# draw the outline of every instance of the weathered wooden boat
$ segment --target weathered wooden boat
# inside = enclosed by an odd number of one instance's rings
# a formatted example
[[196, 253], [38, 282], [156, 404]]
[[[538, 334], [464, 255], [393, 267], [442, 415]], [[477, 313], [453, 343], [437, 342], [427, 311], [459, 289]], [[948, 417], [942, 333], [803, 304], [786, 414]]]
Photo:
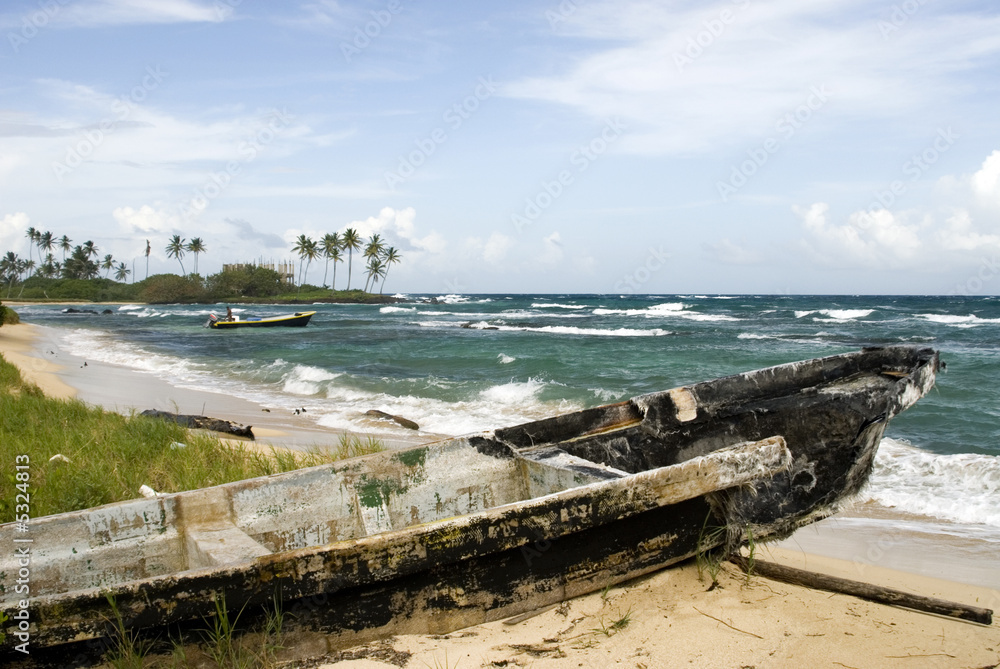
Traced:
[[316, 312], [311, 310], [306, 312], [297, 312], [293, 314], [261, 318], [253, 318], [242, 319], [235, 317], [231, 320], [218, 318], [214, 314], [210, 314], [207, 324], [210, 328], [219, 329], [253, 328], [272, 327], [305, 327]]
[[[149, 628], [213, 615], [218, 597], [237, 611], [280, 597], [295, 623], [326, 633], [345, 645], [397, 633], [440, 633], [525, 612], [668, 566], [716, 544], [738, 545], [750, 527], [756, 540], [783, 536], [832, 512], [867, 481], [886, 423], [932, 388], [939, 362], [934, 350], [891, 346], [783, 365], [633, 398], [628, 401], [516, 426], [273, 476], [34, 519], [23, 533], [15, 524], [0, 525], [0, 545], [30, 548], [23, 562], [11, 549], [0, 555], [0, 583], [9, 645], [29, 636], [33, 648], [90, 639], [109, 633], [111, 596], [129, 629]], [[28, 582], [28, 590], [18, 590], [19, 576]]]

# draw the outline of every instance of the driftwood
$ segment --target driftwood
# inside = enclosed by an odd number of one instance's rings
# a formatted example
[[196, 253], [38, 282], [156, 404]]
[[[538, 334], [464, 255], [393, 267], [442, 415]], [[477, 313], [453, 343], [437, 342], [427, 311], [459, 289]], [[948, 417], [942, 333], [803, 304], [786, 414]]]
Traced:
[[141, 415], [171, 421], [188, 428], [203, 429], [214, 431], [247, 438], [254, 441], [252, 426], [244, 426], [224, 420], [197, 415], [189, 415], [177, 414], [150, 409], [141, 412]]
[[405, 428], [413, 430], [420, 430], [419, 425], [413, 421], [399, 416], [388, 414], [388, 413], [373, 409], [366, 412], [365, 415], [371, 417], [393, 421]]
[[[789, 567], [765, 561], [753, 560], [753, 574], [796, 585], [848, 595], [883, 604], [893, 605], [988, 625], [992, 624], [992, 610], [970, 606], [946, 600], [921, 596], [889, 588]], [[749, 569], [748, 560], [740, 555], [729, 558], [745, 572]]]

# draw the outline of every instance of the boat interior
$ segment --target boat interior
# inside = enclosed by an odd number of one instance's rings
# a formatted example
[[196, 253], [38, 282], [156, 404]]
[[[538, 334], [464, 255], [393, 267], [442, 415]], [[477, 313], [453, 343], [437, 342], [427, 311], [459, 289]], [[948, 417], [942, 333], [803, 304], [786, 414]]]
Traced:
[[[486, 454], [464, 437], [433, 444], [202, 489], [118, 503], [32, 520], [32, 586], [48, 594], [108, 586], [194, 569], [216, 567], [275, 553], [354, 540], [515, 503], [625, 474], [563, 453], [533, 459], [518, 457], [512, 452]], [[0, 584], [17, 574], [16, 558], [9, 554], [0, 559]], [[0, 540], [13, 540], [15, 525], [0, 526]], [[15, 601], [18, 597], [9, 584], [0, 596], [0, 602]]]

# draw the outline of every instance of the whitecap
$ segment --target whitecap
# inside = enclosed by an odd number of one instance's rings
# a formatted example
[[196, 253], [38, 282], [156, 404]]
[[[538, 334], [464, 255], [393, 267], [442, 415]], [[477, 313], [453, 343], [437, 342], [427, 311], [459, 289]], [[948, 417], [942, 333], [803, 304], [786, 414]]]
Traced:
[[874, 472], [867, 493], [871, 499], [887, 507], [894, 507], [902, 511], [963, 523], [1000, 527], [1000, 457], [973, 453], [941, 455], [916, 448], [900, 440], [885, 438], [881, 443], [875, 462]]

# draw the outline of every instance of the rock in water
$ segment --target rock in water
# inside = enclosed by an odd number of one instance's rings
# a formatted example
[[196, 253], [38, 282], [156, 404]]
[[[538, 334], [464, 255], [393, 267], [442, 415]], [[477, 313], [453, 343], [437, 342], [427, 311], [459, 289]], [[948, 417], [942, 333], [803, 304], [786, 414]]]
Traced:
[[377, 410], [369, 410], [364, 414], [367, 416], [393, 421], [405, 428], [413, 430], [420, 430], [419, 425], [413, 421], [402, 417], [393, 415]]

